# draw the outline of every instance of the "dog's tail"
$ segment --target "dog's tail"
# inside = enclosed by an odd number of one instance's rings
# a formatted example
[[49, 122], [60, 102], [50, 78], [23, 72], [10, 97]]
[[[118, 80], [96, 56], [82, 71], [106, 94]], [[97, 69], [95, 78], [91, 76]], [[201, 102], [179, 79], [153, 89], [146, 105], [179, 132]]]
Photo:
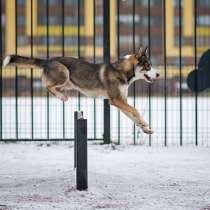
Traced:
[[35, 67], [40, 68], [44, 68], [45, 64], [46, 66], [47, 60], [43, 59], [33, 58], [23, 56], [15, 55], [8, 55], [8, 57], [7, 55], [3, 61], [3, 67], [10, 66], [15, 66], [23, 68], [31, 68]]

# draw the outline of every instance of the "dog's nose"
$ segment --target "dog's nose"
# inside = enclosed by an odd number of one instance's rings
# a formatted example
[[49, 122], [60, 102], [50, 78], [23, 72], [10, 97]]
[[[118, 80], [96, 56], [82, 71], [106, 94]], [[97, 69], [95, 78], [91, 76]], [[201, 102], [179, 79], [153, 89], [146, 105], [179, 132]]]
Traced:
[[157, 79], [160, 75], [159, 73], [156, 73], [156, 74]]

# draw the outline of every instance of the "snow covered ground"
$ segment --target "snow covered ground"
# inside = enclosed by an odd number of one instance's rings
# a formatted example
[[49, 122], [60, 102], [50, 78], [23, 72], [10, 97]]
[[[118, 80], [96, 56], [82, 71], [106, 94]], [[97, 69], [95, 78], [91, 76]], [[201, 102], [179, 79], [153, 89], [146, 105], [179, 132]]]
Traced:
[[93, 145], [89, 145], [88, 151], [89, 161], [89, 187], [88, 191], [79, 192], [75, 190], [75, 171], [73, 168], [73, 148], [68, 144], [46, 146], [46, 144], [42, 145], [26, 144], [0, 144], [0, 210], [49, 210], [55, 209], [64, 210], [126, 210], [185, 210], [210, 209], [210, 149], [201, 147], [185, 147], [181, 148], [175, 147], [166, 148], [162, 147], [129, 146]]

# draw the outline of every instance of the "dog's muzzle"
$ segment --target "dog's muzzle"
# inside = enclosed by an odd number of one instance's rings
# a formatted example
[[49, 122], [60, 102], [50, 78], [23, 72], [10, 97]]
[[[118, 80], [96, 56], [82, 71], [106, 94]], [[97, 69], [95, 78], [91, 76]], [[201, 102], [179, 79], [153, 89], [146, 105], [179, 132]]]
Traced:
[[158, 71], [152, 68], [148, 73], [144, 73], [143, 77], [144, 75], [144, 80], [149, 83], [152, 83], [161, 75], [157, 72]]

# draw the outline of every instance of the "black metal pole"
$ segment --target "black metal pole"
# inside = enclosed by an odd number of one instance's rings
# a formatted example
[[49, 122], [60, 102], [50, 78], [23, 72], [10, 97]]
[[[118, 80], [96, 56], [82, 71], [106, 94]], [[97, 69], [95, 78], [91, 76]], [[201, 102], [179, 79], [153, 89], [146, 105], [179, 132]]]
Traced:
[[74, 114], [74, 168], [76, 168], [77, 159], [76, 155], [77, 149], [76, 139], [77, 127], [77, 119], [84, 117], [83, 116], [83, 112], [80, 111], [80, 112], [75, 111]]
[[[0, 66], [0, 140], [2, 140], [2, 129], [3, 131], [2, 126], [3, 128], [2, 121], [2, 90], [3, 86], [2, 81], [2, 66]], [[0, 58], [2, 58], [2, 1], [0, 0]]]
[[[46, 54], [48, 60], [49, 58], [49, 0], [46, 0], [46, 42], [47, 40], [46, 45]], [[50, 121], [49, 112], [49, 92], [47, 92], [47, 140], [49, 140], [49, 125]]]
[[[76, 119], [76, 124], [75, 122], [76, 128], [76, 149], [77, 147], [76, 154], [76, 189], [79, 190], [87, 190], [88, 186], [88, 182], [87, 165], [88, 164], [87, 161], [87, 120], [82, 118], [78, 118], [80, 119]], [[81, 115], [81, 112], [77, 112], [77, 115]]]
[[[110, 0], [103, 0], [103, 51], [104, 63], [109, 64], [110, 62]], [[109, 144], [110, 142], [110, 106], [108, 102], [108, 99], [105, 99], [104, 102], [104, 142], [105, 144]]]
[[77, 160], [76, 159], [76, 150], [77, 152], [76, 143], [76, 134], [77, 130], [75, 129], [77, 129], [76, 125], [77, 117], [78, 119], [77, 114], [79, 112], [74, 112], [74, 168], [76, 168], [76, 164]]
[[[78, 50], [78, 58], [82, 57], [81, 56], [80, 49], [81, 44], [80, 39], [81, 38], [80, 35], [80, 14], [81, 16], [80, 11], [80, 0], [78, 0], [77, 3], [77, 34]], [[81, 103], [81, 96], [79, 90], [78, 92], [78, 108], [80, 111]]]
[[[62, 21], [62, 35], [61, 33], [62, 39], [62, 56], [65, 56], [65, 36], [64, 32], [65, 22], [65, 0], [62, 0], [61, 10], [62, 16], [61, 15]], [[66, 136], [65, 133], [65, 123], [66, 125], [65, 118], [65, 105], [63, 101], [62, 103], [62, 112], [63, 118], [62, 116], [63, 120], [62, 122], [63, 124], [63, 138], [64, 140]]]
[[[132, 15], [133, 17], [132, 22], [133, 28], [132, 33], [133, 43], [132, 41], [133, 45], [133, 53], [135, 53], [135, 32], [136, 34], [135, 29], [135, 7], [136, 3], [135, 5], [135, 0], [133, 0], [132, 11]], [[136, 107], [136, 84], [134, 81], [133, 86], [133, 106]], [[133, 131], [134, 135], [133, 136], [133, 141], [135, 145], [136, 143], [136, 127], [134, 122], [133, 125]]]
[[[30, 83], [31, 87], [30, 86], [31, 93], [31, 137], [33, 141], [34, 137], [34, 97], [33, 82], [33, 68], [30, 69], [31, 73], [30, 71], [31, 77]], [[31, 17], [30, 21], [31, 25], [31, 32], [30, 36], [31, 35], [30, 39], [31, 43], [30, 42], [31, 48], [31, 57], [33, 57], [33, 44], [34, 46], [33, 41], [33, 0], [31, 0]]]
[[167, 63], [167, 59], [166, 44], [167, 44], [166, 39], [166, 0], [163, 0], [163, 38], [164, 36], [163, 40], [164, 56], [164, 108], [165, 110], [164, 115], [165, 121], [164, 119], [165, 123], [164, 127], [165, 129], [164, 135], [165, 133], [164, 138], [164, 146], [167, 146], [167, 65], [166, 61]]
[[[197, 0], [194, 0], [194, 64], [196, 70], [197, 67]], [[196, 89], [195, 96], [195, 145], [198, 146], [198, 111], [197, 113], [198, 107], [198, 100], [197, 83], [197, 75], [195, 78], [195, 91]]]
[[[151, 47], [151, 4], [150, 0], [148, 0], [148, 40], [149, 54], [150, 56], [151, 49], [150, 51]], [[151, 113], [151, 84], [148, 85], [149, 101], [149, 128], [151, 128], [151, 119], [152, 121], [151, 116], [152, 118]], [[152, 144], [152, 137], [153, 136], [149, 135], [149, 146], [153, 145]]]
[[179, 78], [180, 88], [179, 92], [180, 98], [180, 107], [179, 105], [180, 111], [180, 146], [184, 145], [183, 144], [183, 142], [182, 127], [183, 127], [182, 122], [182, 0], [179, 0]]
[[[117, 59], [119, 62], [120, 58], [120, 22], [119, 18], [120, 12], [120, 0], [117, 0]], [[121, 129], [120, 125], [121, 127], [120, 118], [120, 112], [118, 109], [118, 144], [120, 144], [121, 135], [121, 131], [120, 127]]]
[[[96, 0], [93, 0], [93, 60], [95, 64], [96, 61]], [[96, 140], [96, 100], [95, 98], [93, 99], [94, 107], [93, 105], [94, 111], [94, 121], [93, 125], [94, 129], [94, 137]]]
[[[18, 122], [19, 120], [18, 115], [19, 117], [18, 108], [18, 69], [19, 68], [15, 67], [15, 108], [16, 124], [16, 139], [17, 141], [19, 137], [19, 133]], [[18, 19], [17, 4], [17, 0], [15, 2], [15, 53], [17, 56], [18, 46], [18, 28], [17, 23], [18, 25], [17, 17]]]

